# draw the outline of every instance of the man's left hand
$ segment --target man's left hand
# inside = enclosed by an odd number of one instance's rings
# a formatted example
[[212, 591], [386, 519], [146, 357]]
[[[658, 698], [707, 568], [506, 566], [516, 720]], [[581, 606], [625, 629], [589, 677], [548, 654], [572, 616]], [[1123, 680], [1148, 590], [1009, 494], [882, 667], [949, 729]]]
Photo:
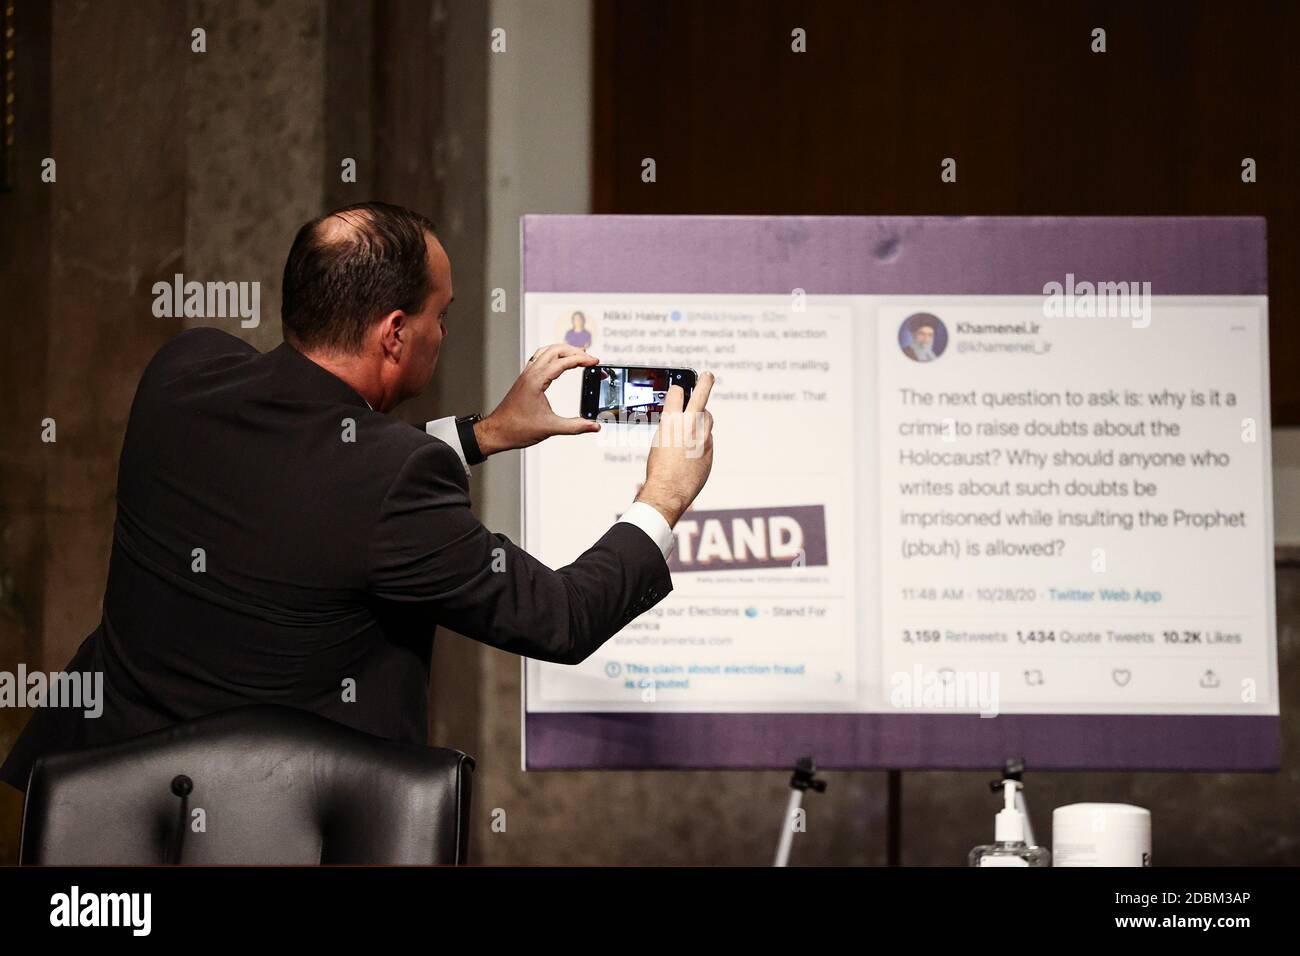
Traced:
[[598, 364], [598, 359], [581, 349], [557, 343], [538, 350], [530, 359], [509, 392], [493, 412], [475, 424], [475, 437], [484, 456], [511, 449], [528, 447], [554, 435], [573, 435], [599, 431], [599, 423], [578, 417], [564, 418], [554, 412], [545, 393], [550, 384], [566, 370]]

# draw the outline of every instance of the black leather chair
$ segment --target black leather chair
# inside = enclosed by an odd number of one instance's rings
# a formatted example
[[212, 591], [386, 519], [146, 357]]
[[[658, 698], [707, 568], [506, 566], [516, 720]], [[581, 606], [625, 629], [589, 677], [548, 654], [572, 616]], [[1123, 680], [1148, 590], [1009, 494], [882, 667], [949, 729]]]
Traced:
[[332, 863], [451, 864], [466, 861], [473, 758], [457, 751], [385, 741], [305, 711], [274, 705], [253, 705], [215, 714], [107, 746], [45, 756], [34, 766], [27, 791], [20, 852], [24, 864], [328, 864]]

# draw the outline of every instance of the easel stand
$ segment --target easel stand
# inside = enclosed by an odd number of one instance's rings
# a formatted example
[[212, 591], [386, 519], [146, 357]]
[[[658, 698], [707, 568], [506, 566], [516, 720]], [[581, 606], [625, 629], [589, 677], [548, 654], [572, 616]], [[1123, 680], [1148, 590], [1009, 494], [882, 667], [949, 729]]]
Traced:
[[827, 782], [815, 779], [816, 769], [812, 757], [803, 757], [796, 763], [790, 782], [791, 792], [781, 830], [774, 865], [776, 867], [786, 867], [789, 860], [796, 823], [801, 806], [804, 792], [810, 789], [816, 792], [825, 792]]

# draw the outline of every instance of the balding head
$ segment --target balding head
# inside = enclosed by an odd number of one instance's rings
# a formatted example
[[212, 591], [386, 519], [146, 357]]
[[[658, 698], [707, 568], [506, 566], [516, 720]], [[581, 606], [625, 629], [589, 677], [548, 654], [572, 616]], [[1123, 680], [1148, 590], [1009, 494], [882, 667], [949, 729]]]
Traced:
[[453, 296], [450, 263], [427, 218], [385, 203], [365, 203], [341, 209], [305, 224], [297, 234], [285, 266], [282, 308], [283, 335], [289, 344], [352, 386], [374, 408], [385, 412], [403, 400], [421, 392], [435, 370], [446, 328], [447, 310]]
[[394, 205], [375, 202], [344, 207], [303, 225], [295, 238], [284, 268], [281, 313], [285, 338], [302, 351], [356, 354], [362, 347], [368, 328], [394, 309], [412, 313], [421, 311], [437, 280], [429, 268], [428, 253], [435, 226], [425, 217]]

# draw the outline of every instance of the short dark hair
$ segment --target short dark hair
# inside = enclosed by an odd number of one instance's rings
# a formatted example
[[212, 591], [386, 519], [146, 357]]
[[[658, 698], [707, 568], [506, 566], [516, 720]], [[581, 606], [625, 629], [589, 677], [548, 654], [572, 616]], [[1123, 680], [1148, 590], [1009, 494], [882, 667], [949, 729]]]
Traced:
[[293, 241], [283, 272], [281, 315], [285, 338], [297, 347], [357, 353], [371, 324], [395, 309], [418, 313], [434, 287], [427, 263], [426, 233], [434, 234], [435, 226], [427, 217], [395, 205], [379, 202], [366, 202], [340, 208], [302, 225]]

